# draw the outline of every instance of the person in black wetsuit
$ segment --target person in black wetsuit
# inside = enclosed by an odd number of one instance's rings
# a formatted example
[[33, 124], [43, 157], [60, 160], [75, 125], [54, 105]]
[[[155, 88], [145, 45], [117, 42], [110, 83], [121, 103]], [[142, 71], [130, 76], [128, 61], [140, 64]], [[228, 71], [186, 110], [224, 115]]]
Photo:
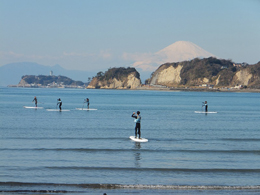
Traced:
[[58, 101], [57, 104], [58, 105], [59, 105], [60, 112], [62, 110], [61, 105], [62, 107], [62, 102], [60, 98], [56, 101]]
[[203, 106], [205, 106], [205, 112], [208, 112], [208, 106], [207, 101], [205, 101]]
[[137, 138], [137, 133], [139, 135], [139, 139], [141, 139], [141, 129], [140, 131], [141, 127], [141, 118], [140, 111], [137, 111], [137, 115], [135, 115], [135, 112], [133, 112], [132, 117], [136, 119], [134, 120], [136, 124], [135, 129], [135, 138]]
[[87, 107], [89, 110], [89, 103], [90, 105], [89, 100], [89, 98], [86, 98], [84, 103], [87, 103]]
[[37, 107], [37, 100], [36, 96], [35, 96], [32, 102], [34, 101], [35, 103], [35, 107]]

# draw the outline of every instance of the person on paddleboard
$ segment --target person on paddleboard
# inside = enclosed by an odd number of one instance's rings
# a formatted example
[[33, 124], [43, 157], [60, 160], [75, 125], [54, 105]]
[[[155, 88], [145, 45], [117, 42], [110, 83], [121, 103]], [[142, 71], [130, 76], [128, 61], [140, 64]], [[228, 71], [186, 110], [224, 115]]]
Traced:
[[207, 101], [205, 101], [203, 106], [205, 106], [205, 112], [208, 112], [208, 106]]
[[56, 101], [58, 101], [57, 104], [58, 105], [59, 105], [60, 112], [62, 110], [61, 105], [62, 107], [62, 102], [60, 98]]
[[141, 139], [141, 129], [140, 131], [141, 127], [141, 118], [140, 111], [137, 111], [137, 112], [135, 116], [135, 112], [133, 112], [132, 117], [135, 118], [134, 122], [136, 123], [135, 130], [135, 138], [137, 138], [137, 133], [139, 135], [139, 139]]
[[35, 102], [35, 107], [37, 107], [37, 100], [36, 96], [35, 96], [32, 102]]
[[89, 98], [86, 98], [84, 103], [87, 103], [87, 107], [89, 110], [89, 103], [90, 105], [89, 100]]

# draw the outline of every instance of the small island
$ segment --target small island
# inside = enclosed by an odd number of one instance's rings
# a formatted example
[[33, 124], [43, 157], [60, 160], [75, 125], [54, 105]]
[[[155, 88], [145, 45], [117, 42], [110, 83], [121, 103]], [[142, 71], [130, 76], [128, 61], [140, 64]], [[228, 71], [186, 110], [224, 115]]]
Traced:
[[34, 75], [24, 75], [26, 76], [22, 76], [21, 80], [18, 85], [10, 85], [7, 87], [19, 87], [38, 88], [86, 88], [88, 84], [89, 83], [84, 83], [81, 81], [75, 81], [65, 76], [61, 76], [47, 75], [49, 76], [43, 75], [36, 76]]

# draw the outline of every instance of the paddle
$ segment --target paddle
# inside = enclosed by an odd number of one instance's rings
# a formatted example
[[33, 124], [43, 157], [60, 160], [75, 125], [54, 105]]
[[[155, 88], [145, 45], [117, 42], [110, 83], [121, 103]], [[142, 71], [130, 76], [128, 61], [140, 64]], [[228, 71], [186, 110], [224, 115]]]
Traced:
[[83, 104], [82, 109], [83, 110], [85, 102], [84, 100]]

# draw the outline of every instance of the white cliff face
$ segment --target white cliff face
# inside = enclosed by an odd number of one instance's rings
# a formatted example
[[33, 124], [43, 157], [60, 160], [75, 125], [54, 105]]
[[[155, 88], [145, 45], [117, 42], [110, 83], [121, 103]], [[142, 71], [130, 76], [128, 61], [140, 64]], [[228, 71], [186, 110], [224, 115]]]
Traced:
[[241, 70], [236, 73], [235, 76], [237, 80], [238, 84], [244, 85], [248, 85], [249, 84], [249, 80], [251, 79], [253, 75], [248, 72], [248, 70], [244, 69], [246, 70]]
[[218, 85], [219, 84], [219, 80], [221, 75], [220, 74], [216, 80], [215, 85]]
[[203, 78], [203, 83], [208, 83], [209, 81], [209, 79], [207, 78]]
[[22, 79], [19, 83], [18, 85], [22, 86], [27, 84], [29, 83], [25, 82], [26, 81]]
[[141, 80], [137, 78], [132, 74], [130, 74], [129, 76], [128, 74], [127, 86], [130, 86], [131, 89], [134, 89], [140, 86], [141, 86]]
[[140, 86], [141, 86], [141, 80], [137, 78], [136, 78], [134, 74], [129, 74], [128, 77], [123, 80], [118, 80], [115, 78], [112, 79], [108, 81], [97, 81], [96, 83], [94, 79], [92, 84], [92, 81], [89, 86], [86, 88], [98, 88], [96, 87], [103, 89], [134, 89]]
[[115, 78], [114, 78], [112, 82], [108, 87], [109, 88], [122, 88], [123, 86], [123, 82], [118, 80]]
[[179, 65], [175, 68], [172, 66], [169, 67], [161, 71], [155, 75], [154, 76], [151, 82], [151, 84], [155, 85], [167, 85], [176, 84], [180, 84], [181, 80], [180, 74], [181, 72], [182, 67], [183, 66]]
[[128, 80], [124, 81], [117, 80], [115, 77], [110, 84], [102, 86], [102, 82], [99, 82], [99, 83], [102, 87], [100, 88], [109, 89], [134, 89], [140, 86], [141, 84], [141, 83], [140, 79], [137, 79], [134, 75], [130, 74], [127, 78], [127, 79]]

